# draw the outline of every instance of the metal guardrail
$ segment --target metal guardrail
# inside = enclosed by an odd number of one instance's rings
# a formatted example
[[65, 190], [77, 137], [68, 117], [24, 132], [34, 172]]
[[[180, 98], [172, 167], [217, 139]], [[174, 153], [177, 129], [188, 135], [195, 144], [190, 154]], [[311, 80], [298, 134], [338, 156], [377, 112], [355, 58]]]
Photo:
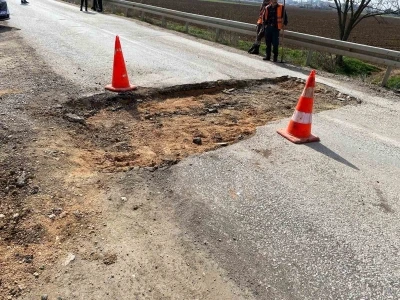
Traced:
[[[312, 51], [319, 51], [356, 58], [378, 64], [388, 66], [381, 85], [385, 86], [393, 68], [400, 68], [400, 51], [397, 51], [342, 41], [285, 30], [284, 37], [286, 42], [309, 50], [309, 54], [307, 58], [307, 66], [309, 63], [312, 55]], [[125, 15], [127, 16], [130, 9], [141, 11], [141, 18], [144, 19], [146, 13], [161, 16], [162, 20], [162, 25], [166, 27], [166, 19], [173, 19], [185, 22], [185, 29], [188, 33], [189, 24], [201, 25], [214, 28], [216, 29], [216, 34], [215, 41], [218, 41], [220, 34], [220, 30], [224, 30], [248, 35], [255, 36], [255, 24], [252, 24], [229, 20], [177, 11], [129, 1], [121, 0], [104, 0], [104, 3], [112, 6], [115, 13], [115, 6], [125, 8]]]

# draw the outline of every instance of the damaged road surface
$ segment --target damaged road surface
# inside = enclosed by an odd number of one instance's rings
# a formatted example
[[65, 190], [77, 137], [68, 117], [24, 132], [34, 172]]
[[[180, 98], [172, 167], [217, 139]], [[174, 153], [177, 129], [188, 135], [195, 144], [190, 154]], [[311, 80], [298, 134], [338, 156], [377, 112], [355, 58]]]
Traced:
[[[173, 164], [190, 155], [212, 150], [232, 144], [253, 135], [257, 126], [265, 125], [267, 122], [291, 116], [304, 86], [304, 81], [294, 78], [283, 77], [275, 79], [267, 79], [255, 81], [223, 81], [171, 87], [162, 89], [148, 89], [142, 88], [138, 91], [121, 95], [101, 94], [69, 101], [59, 108], [55, 115], [64, 116], [66, 120], [77, 124], [69, 124], [76, 142], [76, 150], [81, 149], [80, 157], [97, 169], [110, 172], [129, 170], [135, 167], [145, 167], [155, 169]], [[357, 99], [349, 97], [345, 101], [337, 99], [337, 92], [325, 86], [320, 86], [315, 90], [319, 100], [316, 106], [316, 111], [336, 108], [348, 104], [357, 104]]]
[[[248, 299], [255, 297], [253, 283], [242, 285], [233, 278], [207, 250], [207, 240], [196, 240], [193, 234], [180, 223], [175, 204], [170, 197], [174, 192], [165, 182], [170, 167], [189, 156], [231, 145], [254, 135], [256, 128], [270, 121], [290, 116], [304, 86], [304, 81], [288, 77], [254, 81], [223, 81], [158, 89], [140, 88], [135, 92], [124, 95], [105, 93], [83, 96], [80, 88], [58, 76], [20, 39], [16, 30], [2, 31], [0, 43], [0, 62], [7, 67], [0, 69], [0, 142], [0, 264], [2, 275], [0, 281], [0, 294], [2, 299], [38, 299], [46, 296], [50, 299]], [[357, 104], [357, 100], [349, 97], [347, 101], [337, 100], [337, 92], [320, 84], [315, 92], [318, 98], [315, 109], [319, 111], [338, 107], [347, 104]]]
[[[321, 143], [294, 145], [275, 132], [286, 126], [305, 85], [303, 72], [271, 63], [262, 64], [253, 56], [207, 42], [201, 42], [133, 21], [107, 15], [81, 13], [75, 5], [45, 0], [28, 7], [32, 12], [24, 23], [22, 7], [11, 4], [16, 14], [11, 21], [25, 29], [34, 22], [38, 23], [29, 32], [6, 26], [0, 28], [0, 188], [0, 299], [211, 299], [399, 299], [399, 208], [400, 133], [395, 125], [400, 111], [398, 96], [383, 89], [373, 89], [352, 81], [318, 76], [314, 100], [313, 132], [321, 138]], [[106, 48], [110, 36], [121, 29], [126, 52], [137, 90], [121, 95], [103, 91], [111, 72], [104, 57], [111, 58], [113, 49]], [[43, 35], [56, 22], [62, 34], [52, 32], [50, 42], [43, 44]], [[163, 49], [163, 55], [145, 60], [151, 49]], [[250, 75], [258, 80], [243, 80]], [[238, 80], [217, 80], [221, 78], [234, 78]], [[50, 44], [56, 51], [47, 51]]]

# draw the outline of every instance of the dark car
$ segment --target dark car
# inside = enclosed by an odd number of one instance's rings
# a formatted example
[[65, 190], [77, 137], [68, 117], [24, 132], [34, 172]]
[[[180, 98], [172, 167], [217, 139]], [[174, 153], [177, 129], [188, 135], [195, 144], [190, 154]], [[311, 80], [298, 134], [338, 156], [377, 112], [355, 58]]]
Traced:
[[0, 21], [4, 20], [8, 20], [9, 18], [9, 12], [6, 0], [0, 0]]

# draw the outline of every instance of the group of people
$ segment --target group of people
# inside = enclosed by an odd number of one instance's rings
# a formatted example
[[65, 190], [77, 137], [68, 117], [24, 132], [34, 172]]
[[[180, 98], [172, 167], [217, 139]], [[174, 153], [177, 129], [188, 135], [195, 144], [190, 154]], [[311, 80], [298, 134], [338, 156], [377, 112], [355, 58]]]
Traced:
[[[103, 10], [102, 0], [93, 0], [93, 4], [91, 8], [91, 10], [97, 11], [98, 12], [102, 12]], [[80, 11], [84, 10], [83, 9], [83, 5], [85, 7], [85, 11], [88, 11], [88, 0], [81, 0]]]
[[286, 13], [285, 6], [281, 4], [278, 4], [277, 0], [264, 0], [260, 7], [259, 17], [257, 21], [256, 34], [256, 40], [252, 46], [248, 51], [251, 54], [259, 54], [259, 50], [262, 38], [265, 37], [266, 47], [266, 56], [262, 59], [267, 61], [271, 60], [271, 49], [273, 54], [273, 61], [277, 62], [278, 58], [279, 44], [279, 40], [280, 32], [288, 23], [287, 15]]

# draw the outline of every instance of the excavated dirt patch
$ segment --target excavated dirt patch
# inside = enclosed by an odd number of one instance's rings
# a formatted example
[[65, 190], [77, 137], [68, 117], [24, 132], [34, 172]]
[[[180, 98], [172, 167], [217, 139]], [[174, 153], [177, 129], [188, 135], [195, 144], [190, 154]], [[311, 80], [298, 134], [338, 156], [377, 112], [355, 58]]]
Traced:
[[[283, 77], [271, 80], [267, 79], [256, 81], [229, 81], [211, 82], [194, 85], [178, 86], [163, 90], [139, 90], [130, 94], [113, 96], [108, 94], [98, 95], [83, 99], [74, 100], [67, 103], [63, 115], [74, 114], [83, 119], [75, 128], [77, 147], [82, 150], [80, 158], [99, 170], [110, 172], [127, 170], [136, 167], [161, 167], [175, 163], [188, 155], [208, 151], [237, 142], [254, 134], [257, 126], [261, 126], [271, 121], [291, 116], [305, 84], [304, 81], [296, 78]], [[315, 90], [315, 112], [335, 108], [349, 104], [355, 104], [359, 100], [342, 95], [338, 98], [337, 92], [329, 87], [318, 84]]]

